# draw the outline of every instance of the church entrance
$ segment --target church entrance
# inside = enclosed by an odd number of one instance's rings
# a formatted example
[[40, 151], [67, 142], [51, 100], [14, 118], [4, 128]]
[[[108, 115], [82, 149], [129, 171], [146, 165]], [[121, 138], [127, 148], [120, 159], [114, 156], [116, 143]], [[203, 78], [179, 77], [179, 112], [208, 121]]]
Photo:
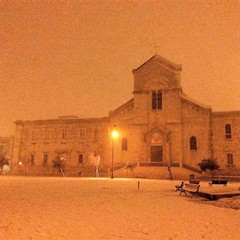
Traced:
[[151, 146], [151, 162], [162, 162], [163, 160], [163, 150], [162, 146]]

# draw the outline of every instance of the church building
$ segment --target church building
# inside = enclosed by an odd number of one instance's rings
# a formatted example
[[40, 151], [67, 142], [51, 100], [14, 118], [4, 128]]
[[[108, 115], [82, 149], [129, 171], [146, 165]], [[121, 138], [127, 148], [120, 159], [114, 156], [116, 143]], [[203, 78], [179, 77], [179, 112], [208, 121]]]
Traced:
[[[128, 164], [134, 164], [135, 177], [167, 178], [169, 171], [176, 177], [185, 176], [192, 174], [200, 174], [198, 165], [203, 159], [210, 158], [216, 159], [221, 171], [230, 172], [240, 171], [240, 111], [213, 112], [210, 106], [206, 106], [190, 98], [183, 92], [181, 84], [181, 76], [182, 66], [173, 63], [158, 55], [154, 56], [137, 68], [132, 71], [134, 80], [133, 98], [109, 113], [107, 117], [97, 118], [81, 119], [75, 116], [65, 116], [54, 119], [30, 121], [22, 120], [15, 121], [16, 127], [13, 151], [12, 166], [20, 172], [19, 162], [26, 162], [29, 166], [29, 174], [46, 174], [52, 172], [52, 160], [58, 156], [65, 155], [67, 160], [66, 173], [76, 174], [80, 172], [87, 176], [93, 174], [95, 169], [94, 154], [100, 155], [99, 172], [101, 177], [110, 174], [113, 166], [115, 176], [129, 177]], [[119, 133], [118, 138], [113, 139], [111, 133], [114, 129]]]

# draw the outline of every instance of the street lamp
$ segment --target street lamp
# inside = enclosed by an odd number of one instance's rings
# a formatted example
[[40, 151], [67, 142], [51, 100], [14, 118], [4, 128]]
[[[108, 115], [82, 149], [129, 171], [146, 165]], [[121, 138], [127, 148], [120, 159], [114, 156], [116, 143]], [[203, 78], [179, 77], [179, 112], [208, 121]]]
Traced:
[[117, 130], [113, 130], [111, 133], [112, 141], [112, 166], [111, 179], [114, 179], [114, 171], [113, 164], [114, 160], [113, 162], [114, 158], [114, 140], [118, 138], [119, 134]]

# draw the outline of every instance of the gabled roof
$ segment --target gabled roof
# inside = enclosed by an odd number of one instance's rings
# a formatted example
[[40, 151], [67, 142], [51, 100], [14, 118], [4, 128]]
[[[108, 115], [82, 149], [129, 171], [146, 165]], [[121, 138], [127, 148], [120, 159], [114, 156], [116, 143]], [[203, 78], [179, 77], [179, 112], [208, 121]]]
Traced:
[[173, 71], [181, 71], [182, 69], [182, 65], [180, 65], [173, 63], [170, 61], [164, 58], [159, 55], [155, 55], [152, 57], [137, 68], [132, 70], [133, 74], [139, 70], [143, 67], [150, 62], [154, 60], [157, 60], [160, 64], [164, 65], [169, 69]]
[[121, 105], [121, 106], [114, 110], [109, 112], [110, 117], [111, 116], [117, 113], [118, 113], [126, 108], [130, 106], [133, 106], [134, 102], [133, 98], [131, 99], [125, 103]]
[[185, 94], [186, 93], [181, 93], [181, 99], [186, 102], [194, 105], [198, 107], [210, 110], [212, 109], [212, 107], [208, 105], [205, 105], [197, 101], [192, 99]]

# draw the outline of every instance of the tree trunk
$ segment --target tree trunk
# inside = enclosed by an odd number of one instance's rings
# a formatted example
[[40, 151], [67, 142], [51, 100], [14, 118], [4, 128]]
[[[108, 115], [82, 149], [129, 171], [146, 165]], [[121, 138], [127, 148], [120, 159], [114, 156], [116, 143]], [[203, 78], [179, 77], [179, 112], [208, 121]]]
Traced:
[[63, 168], [60, 168], [60, 172], [61, 172], [63, 177], [65, 177], [65, 175], [62, 169]]

